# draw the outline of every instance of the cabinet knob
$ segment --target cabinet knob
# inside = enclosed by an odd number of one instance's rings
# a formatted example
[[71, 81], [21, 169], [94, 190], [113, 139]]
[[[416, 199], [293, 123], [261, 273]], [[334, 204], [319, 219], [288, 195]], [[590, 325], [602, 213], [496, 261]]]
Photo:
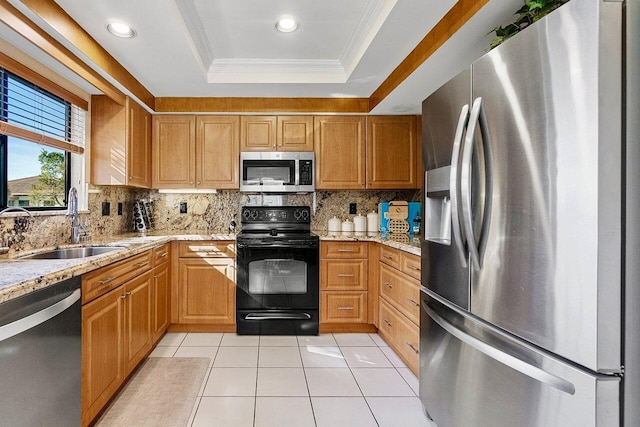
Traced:
[[195, 183], [192, 181], [190, 181], [190, 184], [192, 185]]
[[134, 178], [131, 176], [129, 176], [130, 181], [132, 179]]

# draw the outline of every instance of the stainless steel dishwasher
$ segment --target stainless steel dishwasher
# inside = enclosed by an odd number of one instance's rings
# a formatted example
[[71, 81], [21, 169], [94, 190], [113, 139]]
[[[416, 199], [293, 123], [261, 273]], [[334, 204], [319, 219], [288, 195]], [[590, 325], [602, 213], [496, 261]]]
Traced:
[[0, 304], [0, 425], [15, 426], [80, 426], [81, 406], [81, 324], [80, 277], [75, 277]]

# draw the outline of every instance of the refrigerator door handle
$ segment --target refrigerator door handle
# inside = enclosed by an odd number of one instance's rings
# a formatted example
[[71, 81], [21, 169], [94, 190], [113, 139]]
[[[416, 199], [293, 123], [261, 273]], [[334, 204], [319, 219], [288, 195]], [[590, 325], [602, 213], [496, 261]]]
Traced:
[[422, 307], [433, 321], [449, 333], [464, 343], [479, 351], [489, 357], [525, 375], [571, 395], [575, 394], [575, 386], [570, 382], [530, 364], [520, 359], [502, 351], [464, 332], [449, 322], [439, 315], [422, 300]]
[[463, 227], [466, 234], [467, 244], [473, 266], [476, 270], [480, 269], [481, 264], [473, 228], [471, 198], [471, 168], [473, 148], [475, 141], [475, 129], [478, 122], [482, 99], [477, 97], [473, 103], [468, 124], [462, 159], [461, 174], [461, 188]]
[[469, 105], [465, 104], [461, 110], [454, 138], [451, 163], [450, 176], [450, 190], [451, 212], [452, 228], [454, 239], [454, 245], [459, 258], [460, 263], [462, 267], [467, 267], [466, 251], [464, 237], [461, 228], [461, 223], [459, 203], [460, 183], [459, 179], [460, 171], [459, 165], [461, 148], [464, 131], [468, 121], [469, 113]]

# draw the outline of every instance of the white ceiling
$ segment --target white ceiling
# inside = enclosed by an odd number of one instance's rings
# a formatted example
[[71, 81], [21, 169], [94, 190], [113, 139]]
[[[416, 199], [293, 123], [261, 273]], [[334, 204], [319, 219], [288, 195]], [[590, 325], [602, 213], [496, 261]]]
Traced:
[[[54, 0], [156, 97], [369, 97], [395, 68], [446, 13], [455, 4], [454, 0], [128, 0]], [[513, 12], [521, 6], [523, 0], [492, 0], [439, 50], [371, 112], [377, 114], [420, 113], [420, 102], [441, 84], [483, 54], [490, 38], [487, 34], [494, 26], [511, 20]], [[114, 21], [123, 21], [134, 27], [138, 34], [134, 39], [120, 39], [107, 32], [106, 24]], [[273, 26], [281, 15], [292, 15], [300, 21], [299, 29], [291, 33], [278, 33]], [[16, 45], [10, 34], [0, 28], [0, 37]], [[35, 20], [46, 30], [68, 45], [56, 32]], [[9, 1], [24, 12], [29, 12], [18, 0]]]

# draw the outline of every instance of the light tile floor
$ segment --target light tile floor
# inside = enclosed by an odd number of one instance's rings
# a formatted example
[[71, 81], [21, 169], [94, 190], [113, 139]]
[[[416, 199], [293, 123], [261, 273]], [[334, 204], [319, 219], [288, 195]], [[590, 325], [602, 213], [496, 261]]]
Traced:
[[418, 379], [377, 334], [323, 334], [319, 336], [241, 336], [231, 333], [167, 333], [149, 357], [210, 357], [211, 361], [189, 422], [191, 427], [212, 426], [298, 427], [309, 426], [351, 427], [370, 426], [435, 427], [434, 423], [425, 417], [418, 396]]

